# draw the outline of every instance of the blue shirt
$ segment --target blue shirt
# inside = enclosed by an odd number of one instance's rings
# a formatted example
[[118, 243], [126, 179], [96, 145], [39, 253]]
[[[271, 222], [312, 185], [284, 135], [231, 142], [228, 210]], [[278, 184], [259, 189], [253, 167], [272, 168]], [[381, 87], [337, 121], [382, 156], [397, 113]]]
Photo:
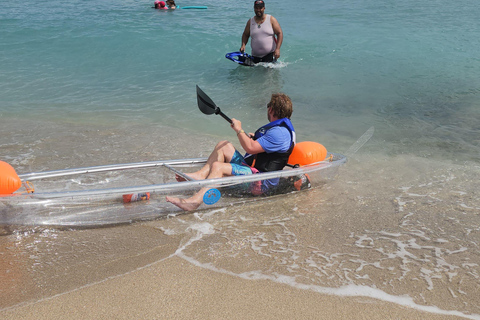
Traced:
[[261, 137], [256, 140], [262, 147], [266, 153], [281, 152], [287, 152], [290, 147], [292, 139], [290, 133], [288, 129], [282, 126], [277, 126], [271, 128]]

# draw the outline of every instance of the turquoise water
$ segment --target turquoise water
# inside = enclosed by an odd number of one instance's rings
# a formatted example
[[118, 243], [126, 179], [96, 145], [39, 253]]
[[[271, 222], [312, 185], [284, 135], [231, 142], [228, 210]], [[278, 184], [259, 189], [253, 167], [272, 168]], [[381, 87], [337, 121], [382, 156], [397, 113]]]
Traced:
[[301, 138], [318, 140], [323, 135], [340, 135], [338, 141], [326, 141], [334, 147], [343, 150], [356, 138], [374, 124], [380, 137], [387, 142], [389, 153], [407, 152], [478, 160], [480, 151], [478, 138], [480, 74], [478, 27], [478, 7], [474, 1], [431, 1], [420, 3], [416, 1], [305, 1], [294, 10], [289, 2], [273, 1], [266, 7], [281, 23], [285, 36], [280, 65], [273, 67], [242, 68], [224, 58], [225, 53], [238, 50], [244, 25], [253, 12], [249, 1], [240, 3], [204, 1], [209, 10], [177, 10], [173, 12], [158, 12], [147, 1], [124, 1], [114, 6], [108, 1], [51, 1], [31, 7], [17, 2], [5, 2], [0, 16], [0, 99], [2, 116], [19, 116], [23, 118], [114, 123], [126, 121], [140, 123], [149, 122], [221, 135], [231, 130], [215, 117], [207, 118], [196, 109], [195, 85], [202, 87], [225, 113], [239, 119], [252, 130], [265, 122], [262, 109], [273, 91], [283, 91], [291, 96], [295, 104], [294, 120]]
[[[479, 237], [480, 83], [480, 41], [478, 35], [480, 8], [474, 0], [392, 1], [388, 0], [304, 1], [299, 4], [283, 1], [267, 1], [266, 12], [275, 16], [283, 27], [284, 39], [279, 64], [244, 68], [224, 59], [225, 53], [239, 50], [244, 24], [253, 14], [252, 1], [178, 1], [178, 5], [206, 5], [209, 9], [160, 12], [152, 9], [153, 1], [52, 1], [29, 4], [13, 1], [1, 1], [0, 28], [0, 158], [9, 162], [21, 172], [150, 160], [206, 156], [218, 139], [235, 139], [234, 133], [220, 116], [201, 114], [196, 105], [195, 85], [199, 85], [227, 115], [241, 120], [245, 130], [253, 131], [267, 121], [265, 107], [272, 92], [283, 91], [294, 100], [293, 120], [299, 140], [321, 141], [331, 152], [345, 152], [369, 127], [375, 127], [374, 137], [341, 169], [336, 180], [309, 193], [216, 211], [212, 210], [133, 226], [92, 230], [18, 229], [12, 226], [1, 230], [0, 255], [11, 258], [39, 286], [26, 291], [21, 280], [9, 279], [18, 290], [0, 305], [0, 311], [26, 301], [37, 301], [149, 265], [134, 262], [137, 251], [154, 252], [144, 260], [156, 261], [176, 255], [203, 268], [251, 279], [261, 278], [329, 294], [369, 296], [431, 312], [468, 315], [478, 320], [480, 312], [477, 290], [480, 278]], [[112, 261], [129, 261], [120, 272], [103, 268]], [[153, 255], [163, 242], [176, 249], [160, 257]], [[118, 248], [115, 243], [127, 238], [132, 240]], [[77, 269], [77, 254], [86, 263]]]

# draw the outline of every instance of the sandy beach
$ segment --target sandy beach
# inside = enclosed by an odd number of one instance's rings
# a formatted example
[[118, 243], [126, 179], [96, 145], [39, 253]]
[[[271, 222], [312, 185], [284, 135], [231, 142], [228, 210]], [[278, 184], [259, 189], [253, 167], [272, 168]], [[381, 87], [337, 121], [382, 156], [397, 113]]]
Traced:
[[458, 317], [432, 314], [406, 308], [393, 304], [366, 298], [348, 298], [331, 296], [294, 288], [266, 280], [249, 281], [236, 277], [207, 270], [193, 265], [176, 256], [134, 272], [90, 285], [34, 303], [16, 307], [0, 313], [1, 319], [161, 319], [454, 319]]

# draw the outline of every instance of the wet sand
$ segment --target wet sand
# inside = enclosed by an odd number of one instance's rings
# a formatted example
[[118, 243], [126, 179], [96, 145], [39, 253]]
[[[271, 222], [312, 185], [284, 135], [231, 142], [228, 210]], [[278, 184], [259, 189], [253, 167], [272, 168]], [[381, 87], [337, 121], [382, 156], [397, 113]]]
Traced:
[[264, 280], [249, 281], [229, 275], [215, 272], [198, 267], [178, 257], [170, 258], [130, 273], [36, 302], [0, 312], [1, 319], [192, 319], [461, 319], [458, 317], [432, 314], [402, 307], [394, 304], [366, 298], [349, 298], [326, 295]]
[[[439, 162], [416, 157], [377, 155], [372, 151], [381, 148], [381, 139], [374, 139], [343, 167], [337, 177], [324, 186], [292, 197], [283, 197], [217, 211], [213, 210], [124, 226], [82, 230], [6, 230], [0, 243], [2, 259], [10, 257], [4, 279], [13, 285], [8, 285], [0, 279], [0, 297], [5, 287], [0, 312], [0, 319], [279, 319], [452, 319], [457, 317], [423, 312], [397, 304], [369, 298], [365, 288], [380, 290], [386, 301], [398, 301], [408, 295], [419, 306], [437, 306], [442, 309], [477, 314], [478, 260], [477, 256], [479, 199], [476, 193], [479, 173], [477, 164]], [[80, 126], [60, 127], [56, 132], [65, 132], [66, 142], [55, 136], [38, 139], [30, 133], [43, 130], [38, 126], [28, 126], [18, 135], [10, 136], [4, 147], [17, 156], [7, 159], [21, 172], [49, 169], [182, 157], [191, 154], [205, 156], [211, 148], [211, 138], [197, 135], [181, 151], [174, 147], [186, 136], [178, 132], [174, 139], [160, 139], [166, 130], [160, 127], [150, 133], [151, 139], [141, 139], [152, 127], [139, 130], [125, 142], [125, 133], [130, 127], [100, 129]], [[322, 293], [314, 288], [338, 288], [354, 283], [360, 291], [357, 298]], [[75, 146], [75, 139], [82, 140], [83, 150]], [[289, 282], [256, 279], [284, 279], [296, 279]]]

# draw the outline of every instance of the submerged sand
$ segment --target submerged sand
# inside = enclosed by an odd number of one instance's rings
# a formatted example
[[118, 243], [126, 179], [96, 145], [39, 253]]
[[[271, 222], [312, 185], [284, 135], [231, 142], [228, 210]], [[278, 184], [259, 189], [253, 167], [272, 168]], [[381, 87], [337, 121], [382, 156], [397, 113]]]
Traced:
[[266, 280], [251, 281], [225, 274], [215, 272], [198, 267], [178, 257], [173, 257], [139, 270], [33, 303], [0, 312], [1, 319], [182, 319], [452, 319], [456, 317], [427, 313], [385, 302], [366, 298], [349, 298], [326, 295], [300, 289]]

